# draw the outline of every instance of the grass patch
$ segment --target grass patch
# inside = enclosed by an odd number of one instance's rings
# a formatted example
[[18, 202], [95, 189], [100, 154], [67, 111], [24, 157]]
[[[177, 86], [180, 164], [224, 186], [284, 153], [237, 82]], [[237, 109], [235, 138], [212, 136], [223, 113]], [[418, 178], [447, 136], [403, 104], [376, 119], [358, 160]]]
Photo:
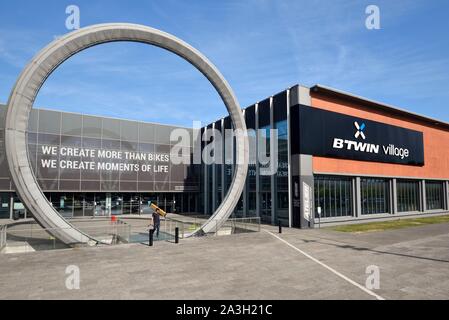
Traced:
[[390, 230], [399, 229], [418, 226], [432, 224], [445, 223], [449, 223], [449, 215], [442, 215], [444, 216], [425, 217], [421, 218], [392, 220], [380, 222], [374, 222], [358, 224], [335, 226], [337, 227], [331, 227], [329, 228], [336, 231], [345, 232], [351, 232], [355, 233], [368, 232], [372, 232]]

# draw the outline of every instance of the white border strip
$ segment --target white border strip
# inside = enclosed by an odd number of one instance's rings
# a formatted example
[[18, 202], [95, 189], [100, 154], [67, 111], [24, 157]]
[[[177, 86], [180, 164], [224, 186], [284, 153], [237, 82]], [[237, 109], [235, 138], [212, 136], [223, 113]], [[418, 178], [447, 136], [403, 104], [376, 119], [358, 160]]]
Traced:
[[370, 295], [375, 297], [378, 300], [384, 300], [386, 299], [356, 282], [347, 277], [334, 269], [315, 258], [298, 248], [278, 236], [267, 230], [263, 230], [279, 240], [298, 252], [305, 256], [316, 263], [327, 269], [336, 275], [341, 278], [360, 289], [366, 293]]

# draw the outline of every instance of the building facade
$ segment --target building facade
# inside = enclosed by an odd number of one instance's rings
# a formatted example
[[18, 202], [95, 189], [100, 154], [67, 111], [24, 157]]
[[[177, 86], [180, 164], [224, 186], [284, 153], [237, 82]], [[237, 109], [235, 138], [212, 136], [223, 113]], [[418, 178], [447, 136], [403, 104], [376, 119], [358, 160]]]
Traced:
[[[448, 211], [449, 165], [449, 124], [317, 84], [312, 89], [297, 85], [243, 109], [252, 152], [263, 155], [271, 161], [269, 165], [255, 161], [250, 164], [245, 188], [234, 212], [234, 217], [248, 217], [259, 216], [264, 223], [303, 228], [314, 227], [319, 224], [345, 223], [430, 214], [440, 214]], [[210, 215], [217, 209], [229, 188], [234, 172], [234, 138], [226, 134], [227, 129], [232, 129], [230, 118], [225, 117], [202, 128], [202, 149], [215, 140], [214, 132], [220, 132], [221, 150], [216, 150], [216, 163], [205, 165], [172, 165], [170, 133], [178, 127], [37, 109], [30, 116], [28, 139], [30, 160], [39, 184], [55, 208], [66, 217], [137, 213], [149, 201], [157, 202], [161, 207], [170, 212]], [[12, 218], [29, 216], [14, 193], [4, 153], [4, 105], [0, 109], [0, 218]], [[274, 164], [276, 171], [267, 170], [267, 166]]]
[[[170, 141], [170, 133], [178, 127], [139, 122], [39, 109], [34, 109], [29, 117], [28, 148], [31, 165], [40, 186], [51, 203], [65, 217], [139, 213], [141, 206], [149, 201], [157, 202], [164, 209], [171, 212], [198, 212], [198, 193], [200, 189], [199, 174], [200, 166], [180, 164], [175, 166], [170, 160], [172, 145]], [[4, 150], [4, 117], [6, 106], [0, 106], [0, 195], [1, 199], [0, 218], [13, 218], [30, 216], [14, 192], [14, 187], [9, 176], [9, 172]]]
[[[449, 124], [381, 103], [319, 85], [309, 88], [298, 85], [259, 102], [243, 110], [248, 129], [256, 129], [255, 135], [267, 136], [267, 155], [270, 155], [270, 129], [277, 129], [277, 173], [264, 176], [261, 164], [251, 164], [244, 192], [235, 211], [236, 217], [260, 216], [263, 222], [301, 228], [315, 227], [320, 224], [353, 223], [371, 220], [444, 213], [448, 212], [449, 170]], [[226, 165], [203, 166], [202, 187], [206, 211], [214, 210], [219, 204], [229, 185], [230, 175]], [[228, 117], [207, 126], [220, 129], [229, 125]]]

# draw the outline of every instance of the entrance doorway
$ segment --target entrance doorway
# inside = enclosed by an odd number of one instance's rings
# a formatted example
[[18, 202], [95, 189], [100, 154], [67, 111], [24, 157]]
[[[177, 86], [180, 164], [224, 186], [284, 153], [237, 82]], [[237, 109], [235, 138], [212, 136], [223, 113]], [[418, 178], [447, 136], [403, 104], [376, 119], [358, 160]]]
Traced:
[[0, 219], [10, 219], [11, 215], [11, 209], [10, 211], [11, 201], [11, 194], [9, 193], [0, 193]]
[[261, 214], [261, 221], [266, 223], [270, 223], [271, 225], [272, 219], [271, 214], [272, 202], [271, 193], [267, 192], [262, 192], [260, 195], [260, 200], [261, 208], [260, 206]]
[[23, 219], [27, 218], [27, 212], [24, 206], [20, 200], [17, 196], [14, 196], [13, 199], [12, 212], [12, 216], [13, 220], [16, 220]]

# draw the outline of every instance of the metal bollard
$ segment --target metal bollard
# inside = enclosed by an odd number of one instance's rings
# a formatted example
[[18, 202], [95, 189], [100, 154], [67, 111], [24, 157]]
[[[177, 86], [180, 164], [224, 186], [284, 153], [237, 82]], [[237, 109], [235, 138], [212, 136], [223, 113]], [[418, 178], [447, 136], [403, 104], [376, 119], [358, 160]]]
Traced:
[[153, 246], [153, 239], [154, 233], [154, 229], [150, 229], [149, 232], [149, 245], [150, 247]]
[[282, 232], [282, 225], [281, 220], [278, 220], [279, 234], [283, 233]]
[[175, 243], [178, 244], [179, 242], [179, 227], [176, 227], [175, 230]]

